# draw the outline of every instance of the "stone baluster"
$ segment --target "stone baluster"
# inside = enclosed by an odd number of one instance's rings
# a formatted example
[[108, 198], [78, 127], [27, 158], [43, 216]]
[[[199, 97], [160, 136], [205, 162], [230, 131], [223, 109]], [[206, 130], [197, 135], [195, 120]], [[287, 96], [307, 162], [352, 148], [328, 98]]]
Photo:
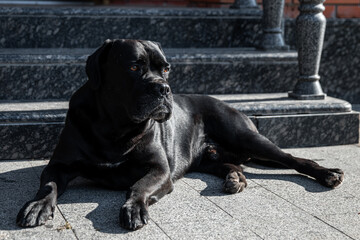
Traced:
[[318, 74], [325, 31], [326, 23], [326, 19], [322, 13], [325, 9], [323, 4], [324, 0], [300, 0], [300, 5], [299, 9], [300, 13], [296, 20], [297, 43], [299, 71], [299, 78], [293, 91], [289, 93], [289, 97], [300, 99], [324, 99], [326, 95], [323, 92], [319, 81], [320, 77]]
[[255, 1], [256, 0], [235, 0], [235, 2], [229, 7], [235, 9], [236, 9], [252, 7], [257, 7], [257, 5]]
[[266, 50], [288, 50], [289, 48], [284, 42], [283, 38], [281, 25], [283, 16], [284, 0], [263, 0], [263, 20], [262, 18], [263, 26], [263, 35], [260, 43], [258, 48]]

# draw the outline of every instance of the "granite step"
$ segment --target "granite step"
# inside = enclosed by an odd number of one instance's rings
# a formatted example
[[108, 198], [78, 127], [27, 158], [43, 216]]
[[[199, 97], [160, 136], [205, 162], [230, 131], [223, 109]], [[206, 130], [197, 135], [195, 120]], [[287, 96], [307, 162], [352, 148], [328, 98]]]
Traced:
[[[296, 82], [297, 70], [297, 53], [293, 51], [285, 52], [276, 51], [272, 52], [259, 51], [253, 48], [169, 48], [164, 50], [168, 60], [172, 65], [172, 70], [169, 81], [174, 93], [228, 94], [239, 93], [263, 93], [286, 92], [292, 89]], [[88, 79], [85, 72], [85, 63], [88, 55], [96, 50], [81, 48], [74, 49], [48, 48], [46, 49], [0, 49], [0, 100], [41, 100], [45, 99], [68, 100], [74, 91]]]
[[[324, 146], [359, 143], [359, 113], [352, 110], [351, 105], [345, 101], [329, 97], [325, 100], [299, 101], [289, 99], [285, 93], [277, 93], [275, 94], [247, 94], [225, 95], [214, 95], [214, 97], [223, 100], [235, 108], [247, 114], [255, 124], [261, 133], [281, 147], [303, 147]], [[68, 101], [8, 101], [0, 103], [0, 133], [2, 137], [0, 144], [0, 159], [19, 159], [46, 158], [50, 157], [63, 127], [68, 105]]]
[[0, 7], [0, 30], [1, 34], [0, 41], [0, 48], [95, 48], [108, 38], [123, 38], [146, 39], [157, 41], [167, 48], [192, 47], [253, 47], [258, 44], [261, 31], [261, 10], [257, 8], [231, 9], [191, 8], [137, 8], [115, 7], [58, 7], [54, 8], [38, 7]]

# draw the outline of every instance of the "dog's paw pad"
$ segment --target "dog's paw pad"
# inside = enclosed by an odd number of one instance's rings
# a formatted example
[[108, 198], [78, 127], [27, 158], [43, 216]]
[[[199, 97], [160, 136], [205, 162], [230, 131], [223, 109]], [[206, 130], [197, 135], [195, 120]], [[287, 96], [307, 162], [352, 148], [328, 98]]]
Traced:
[[238, 193], [244, 190], [247, 185], [245, 177], [241, 172], [233, 171], [226, 176], [226, 177], [225, 181], [223, 185], [223, 191], [231, 194]]
[[125, 203], [122, 207], [120, 211], [120, 225], [124, 228], [131, 230], [137, 230], [141, 228], [148, 223], [149, 219], [150, 219], [149, 216], [146, 205], [143, 203], [137, 202], [133, 202], [130, 200]]
[[331, 188], [334, 188], [341, 184], [344, 178], [344, 172], [340, 169], [328, 169], [328, 170], [324, 179], [324, 185]]
[[47, 220], [52, 220], [53, 218], [53, 214], [55, 210], [55, 206], [52, 206], [51, 201], [47, 201], [46, 199], [41, 199], [43, 200], [35, 201], [30, 201], [24, 205], [24, 206], [19, 212], [16, 221], [19, 226], [24, 227], [33, 227], [45, 224]]

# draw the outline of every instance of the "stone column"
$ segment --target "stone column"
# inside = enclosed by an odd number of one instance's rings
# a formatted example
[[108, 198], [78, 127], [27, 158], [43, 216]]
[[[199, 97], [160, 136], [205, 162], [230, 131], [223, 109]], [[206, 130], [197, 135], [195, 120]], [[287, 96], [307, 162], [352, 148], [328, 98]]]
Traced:
[[262, 20], [263, 22], [263, 34], [262, 39], [259, 46], [260, 49], [269, 50], [288, 50], [289, 48], [284, 42], [282, 32], [281, 24], [283, 16], [284, 0], [263, 0], [263, 16]]
[[257, 5], [255, 1], [256, 0], [235, 0], [235, 1], [230, 7], [230, 8], [235, 9], [245, 8], [252, 7], [257, 7]]
[[325, 9], [323, 2], [326, 0], [300, 0], [300, 5], [299, 9], [300, 13], [296, 20], [297, 43], [299, 72], [299, 78], [294, 88], [293, 92], [289, 92], [289, 97], [300, 99], [324, 99], [326, 95], [323, 92], [319, 81], [320, 77], [318, 74], [325, 31], [326, 23], [326, 19], [322, 13]]

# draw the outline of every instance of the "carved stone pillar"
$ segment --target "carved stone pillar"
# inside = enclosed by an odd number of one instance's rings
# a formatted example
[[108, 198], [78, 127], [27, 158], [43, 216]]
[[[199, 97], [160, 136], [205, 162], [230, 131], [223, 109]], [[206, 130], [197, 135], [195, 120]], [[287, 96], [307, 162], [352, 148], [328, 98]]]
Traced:
[[253, 7], [257, 7], [257, 5], [255, 1], [256, 0], [235, 0], [235, 1], [230, 7], [230, 8], [235, 9], [244, 8]]
[[300, 99], [324, 99], [326, 95], [323, 92], [319, 81], [320, 77], [318, 74], [325, 31], [326, 23], [326, 19], [322, 13], [326, 9], [323, 5], [324, 0], [300, 0], [300, 5], [299, 9], [300, 13], [296, 20], [297, 42], [298, 55], [299, 73], [299, 78], [294, 88], [293, 92], [289, 92], [289, 97]]
[[259, 48], [267, 50], [288, 50], [289, 48], [284, 42], [282, 32], [281, 24], [283, 16], [284, 0], [263, 0], [263, 35], [260, 44]]

